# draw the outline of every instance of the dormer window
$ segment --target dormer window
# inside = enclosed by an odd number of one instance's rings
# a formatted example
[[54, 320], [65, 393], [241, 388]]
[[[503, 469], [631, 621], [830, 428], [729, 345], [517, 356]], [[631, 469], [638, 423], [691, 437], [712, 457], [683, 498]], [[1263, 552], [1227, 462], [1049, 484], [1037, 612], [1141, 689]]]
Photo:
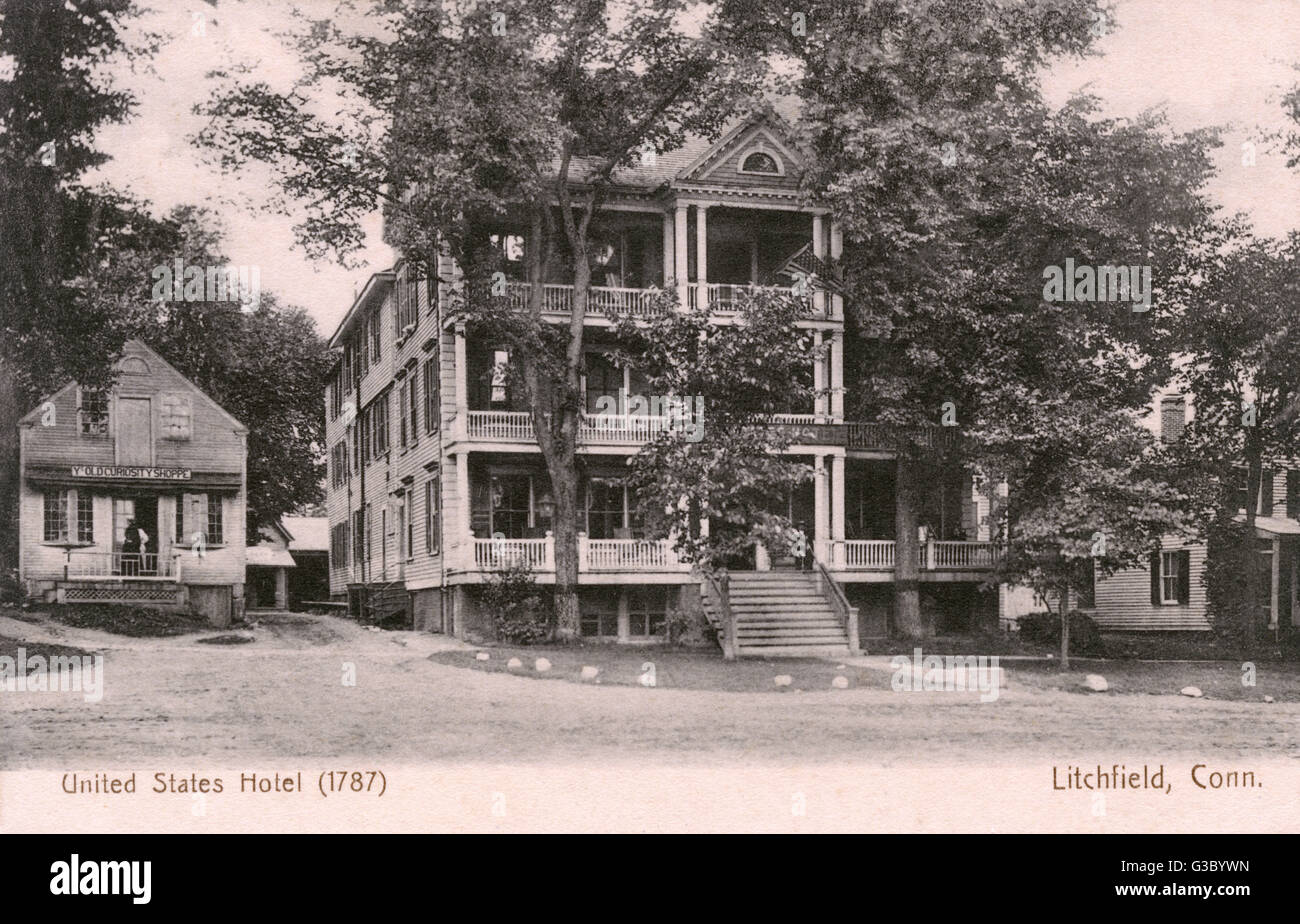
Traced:
[[741, 162], [740, 173], [770, 175], [782, 175], [781, 165], [774, 156], [766, 151], [758, 150], [746, 155]]

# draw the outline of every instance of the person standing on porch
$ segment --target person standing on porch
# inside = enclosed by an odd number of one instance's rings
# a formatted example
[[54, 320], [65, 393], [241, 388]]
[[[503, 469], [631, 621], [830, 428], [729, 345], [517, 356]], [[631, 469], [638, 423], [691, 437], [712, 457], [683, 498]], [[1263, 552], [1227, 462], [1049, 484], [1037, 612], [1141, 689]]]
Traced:
[[122, 550], [122, 557], [121, 570], [124, 575], [139, 575], [141, 561], [140, 556], [143, 542], [147, 542], [148, 537], [139, 527], [136, 520], [132, 518], [127, 522]]

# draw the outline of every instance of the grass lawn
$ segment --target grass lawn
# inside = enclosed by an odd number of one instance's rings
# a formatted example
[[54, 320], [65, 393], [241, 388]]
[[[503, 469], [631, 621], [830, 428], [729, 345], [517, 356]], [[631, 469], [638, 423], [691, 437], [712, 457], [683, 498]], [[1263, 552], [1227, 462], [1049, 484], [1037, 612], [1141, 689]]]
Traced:
[[[765, 659], [745, 658], [725, 663], [719, 650], [674, 648], [663, 646], [623, 646], [608, 644], [576, 644], [567, 646], [486, 647], [480, 650], [489, 654], [489, 661], [476, 660], [476, 652], [457, 651], [437, 653], [429, 657], [434, 662], [462, 668], [597, 685], [641, 685], [646, 663], [653, 664], [655, 687], [676, 689], [787, 693], [830, 690], [833, 677], [844, 676], [850, 688], [865, 686], [888, 689], [889, 674], [850, 667], [837, 668], [837, 661], [795, 658]], [[600, 672], [593, 681], [580, 677], [583, 666], [596, 667]], [[549, 671], [539, 672], [533, 667], [537, 658], [546, 658], [552, 664]], [[778, 687], [774, 679], [781, 674], [792, 678], [789, 686]], [[514, 656], [522, 662], [522, 667], [509, 668], [506, 663]]]
[[130, 637], [171, 637], [209, 630], [212, 626], [203, 618], [189, 613], [175, 614], [147, 608], [113, 604], [79, 604], [75, 605], [56, 605], [48, 608], [50, 619], [74, 628], [92, 629]]
[[[1177, 695], [1185, 686], [1199, 687], [1205, 699], [1259, 702], [1268, 694], [1278, 702], [1300, 702], [1300, 664], [1256, 662], [1255, 686], [1242, 686], [1243, 673], [1241, 660], [1203, 661], [1193, 663], [1155, 662], [1130, 660], [1096, 660], [1071, 657], [1071, 670], [1061, 673], [1058, 663], [1045, 661], [1008, 662], [1002, 665], [1011, 684], [1037, 689], [1060, 690], [1094, 696], [1126, 694]], [[1104, 693], [1093, 693], [1082, 687], [1086, 674], [1099, 674], [1106, 679], [1110, 690]]]
[[1013, 655], [1044, 656], [1055, 650], [1052, 646], [1027, 642], [1021, 639], [1018, 633], [1006, 633], [998, 632], [958, 636], [942, 636], [921, 640], [913, 640], [897, 638], [871, 638], [864, 644], [865, 652], [871, 655], [895, 656], [900, 655], [911, 657], [915, 648], [921, 648], [924, 655], [949, 655], [972, 656]]

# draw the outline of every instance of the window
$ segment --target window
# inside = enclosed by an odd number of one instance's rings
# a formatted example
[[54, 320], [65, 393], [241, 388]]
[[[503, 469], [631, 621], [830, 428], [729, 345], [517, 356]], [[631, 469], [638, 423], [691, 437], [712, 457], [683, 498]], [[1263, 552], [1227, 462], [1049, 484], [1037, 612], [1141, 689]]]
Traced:
[[77, 542], [94, 543], [94, 521], [93, 498], [88, 491], [77, 491]]
[[508, 409], [510, 402], [508, 383], [509, 352], [504, 350], [496, 350], [493, 354], [493, 366], [491, 377], [490, 409], [495, 410]]
[[365, 534], [365, 553], [364, 557], [367, 563], [372, 560], [373, 546], [373, 518], [370, 504], [366, 504], [364, 508]]
[[369, 317], [364, 317], [359, 325], [358, 341], [353, 345], [360, 376], [364, 377], [369, 369], [369, 348], [368, 350], [370, 321]]
[[623, 389], [623, 371], [615, 366], [603, 353], [589, 353], [586, 357], [586, 410], [588, 414], [595, 414], [603, 411], [615, 413], [625, 413], [627, 409], [620, 407], [620, 396]]
[[362, 452], [363, 458], [368, 462], [388, 452], [388, 391], [370, 403], [365, 412], [362, 427], [362, 437], [363, 441]]
[[618, 604], [617, 591], [598, 590], [591, 593], [584, 601], [580, 617], [580, 631], [583, 636], [592, 637], [606, 637], [613, 638], [618, 636]]
[[175, 535], [175, 543], [187, 545], [193, 543], [195, 535], [201, 533], [203, 542], [206, 546], [218, 546], [224, 544], [223, 504], [220, 496], [203, 493], [178, 495], [177, 504]]
[[437, 362], [436, 357], [424, 360], [423, 369], [423, 389], [425, 424], [426, 432], [430, 434], [437, 432], [439, 428], [440, 418]]
[[399, 447], [404, 450], [408, 447], [408, 419], [407, 410], [410, 399], [410, 391], [407, 380], [403, 380], [399, 386]]
[[404, 560], [411, 561], [414, 557], [414, 493], [410, 494], [411, 504], [400, 507], [401, 521], [403, 526]]
[[396, 285], [396, 338], [399, 343], [417, 327], [419, 322], [418, 307], [418, 299], [419, 285], [424, 281], [416, 277], [414, 267], [408, 263], [399, 270]]
[[493, 536], [499, 534], [509, 539], [528, 538], [532, 522], [531, 512], [532, 486], [530, 475], [522, 474], [502, 475], [491, 477], [491, 531]]
[[424, 522], [426, 549], [430, 555], [437, 555], [440, 549], [440, 534], [441, 530], [440, 515], [440, 479], [436, 477], [426, 482], [424, 492], [425, 515]]
[[382, 569], [386, 575], [388, 561], [387, 550], [387, 541], [388, 509], [385, 505], [381, 510], [380, 528], [381, 562]]
[[181, 394], [164, 394], [161, 399], [160, 410], [161, 423], [163, 438], [170, 440], [190, 440], [192, 435], [192, 409], [190, 396]]
[[661, 587], [631, 588], [628, 593], [629, 637], [643, 637], [660, 636], [665, 634], [667, 604], [666, 589]]
[[1286, 516], [1295, 519], [1300, 519], [1300, 470], [1292, 470], [1288, 469], [1286, 475]]
[[1153, 605], [1169, 605], [1188, 604], [1190, 597], [1190, 552], [1186, 550], [1160, 550], [1151, 554], [1151, 601]]
[[1258, 514], [1264, 516], [1272, 516], [1274, 501], [1274, 471], [1268, 468], [1264, 468], [1261, 473], [1260, 496], [1260, 502]]
[[625, 489], [622, 483], [617, 479], [592, 478], [587, 485], [587, 533], [590, 538], [597, 539], [630, 538], [623, 534], [625, 527]]
[[331, 569], [346, 568], [349, 545], [348, 524], [344, 522], [333, 525], [331, 529], [330, 562]]
[[381, 358], [381, 307], [370, 313], [368, 324], [370, 352], [370, 360], [377, 363]]
[[68, 538], [68, 495], [66, 491], [56, 490], [44, 492], [43, 529], [43, 538], [45, 542], [66, 542]]
[[404, 413], [404, 429], [409, 421], [409, 433], [410, 443], [413, 447], [418, 444], [418, 416], [419, 402], [418, 397], [419, 391], [417, 378], [415, 374], [415, 367], [412, 366], [407, 379], [409, 392], [407, 404]]
[[78, 388], [78, 430], [81, 435], [94, 436], [108, 435], [108, 416], [107, 397], [102, 391]]
[[345, 485], [350, 476], [347, 440], [345, 439], [340, 441], [332, 448], [330, 464], [332, 483], [335, 488]]
[[773, 155], [763, 151], [755, 151], [744, 158], [739, 172], [761, 174], [780, 175], [782, 171], [779, 163]]
[[330, 416], [331, 420], [338, 418], [342, 414], [343, 372], [341, 364], [335, 371], [329, 386], [330, 402]]
[[365, 528], [364, 514], [362, 510], [357, 510], [352, 513], [352, 524], [353, 554], [354, 564], [360, 566], [365, 556], [367, 538]]

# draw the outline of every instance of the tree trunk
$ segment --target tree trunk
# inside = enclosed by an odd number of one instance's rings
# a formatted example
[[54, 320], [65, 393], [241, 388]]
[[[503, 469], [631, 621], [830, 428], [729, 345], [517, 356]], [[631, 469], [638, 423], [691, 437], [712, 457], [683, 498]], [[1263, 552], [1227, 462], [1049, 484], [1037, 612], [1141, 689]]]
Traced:
[[1248, 441], [1246, 446], [1247, 476], [1247, 494], [1244, 529], [1240, 542], [1241, 558], [1245, 579], [1245, 587], [1241, 628], [1241, 644], [1244, 657], [1253, 657], [1256, 649], [1257, 595], [1257, 560], [1255, 534], [1255, 524], [1261, 478], [1262, 462], [1260, 450]]
[[1069, 661], [1069, 609], [1068, 605], [1069, 591], [1068, 587], [1058, 588], [1058, 609], [1060, 614], [1061, 624], [1061, 672], [1068, 671], [1070, 666]]
[[18, 568], [18, 502], [19, 462], [17, 422], [23, 411], [19, 405], [16, 371], [12, 360], [0, 354], [0, 587], [4, 586], [10, 576]]
[[926, 637], [928, 628], [923, 621], [919, 603], [918, 534], [916, 470], [913, 461], [907, 453], [901, 451], [897, 459], [895, 493], [895, 558], [894, 575], [895, 627], [904, 638], [919, 639]]
[[564, 642], [577, 638], [580, 633], [580, 622], [578, 592], [579, 568], [579, 554], [577, 538], [578, 478], [576, 466], [571, 464], [559, 471], [551, 470], [552, 489], [555, 505], [552, 529], [554, 538], [555, 570], [556, 580], [554, 598], [556, 617], [556, 638]]

